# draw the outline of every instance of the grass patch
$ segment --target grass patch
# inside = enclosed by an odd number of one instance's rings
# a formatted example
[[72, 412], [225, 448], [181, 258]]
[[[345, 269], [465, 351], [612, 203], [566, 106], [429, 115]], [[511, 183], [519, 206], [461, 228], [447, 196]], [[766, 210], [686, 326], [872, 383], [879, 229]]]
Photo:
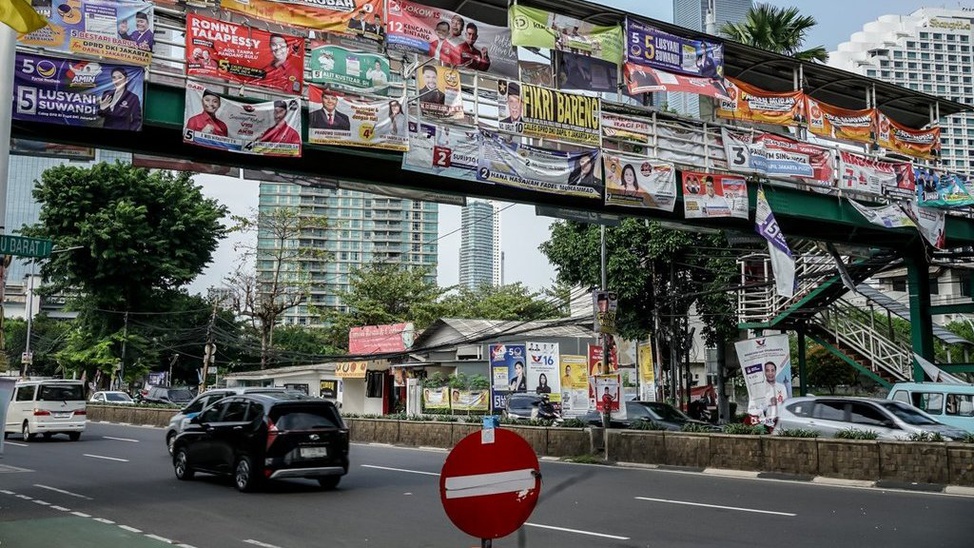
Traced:
[[722, 429], [723, 433], [737, 435], [764, 435], [768, 433], [767, 429], [762, 425], [751, 425], [740, 423], [730, 423], [724, 425]]
[[874, 440], [878, 438], [878, 432], [868, 430], [852, 429], [848, 429], [837, 432], [834, 437], [837, 439], [862, 440]]
[[915, 432], [910, 434], [908, 438], [910, 441], [927, 442], [943, 442], [947, 441], [945, 437], [937, 432]]
[[809, 429], [793, 428], [795, 429], [786, 429], [780, 430], [778, 435], [786, 437], [799, 438], [820, 438], [821, 432]]

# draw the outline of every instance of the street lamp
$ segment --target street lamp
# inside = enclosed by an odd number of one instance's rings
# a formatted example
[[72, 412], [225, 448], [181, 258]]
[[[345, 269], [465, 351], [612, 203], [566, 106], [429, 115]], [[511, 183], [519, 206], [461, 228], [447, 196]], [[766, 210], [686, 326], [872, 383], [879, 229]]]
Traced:
[[[32, 330], [32, 321], [34, 314], [33, 304], [34, 290], [35, 268], [37, 260], [31, 260], [31, 268], [29, 276], [25, 314], [26, 318], [26, 338], [25, 351], [22, 357], [23, 370], [22, 375], [26, 374], [28, 365], [32, 366], [31, 338]], [[52, 249], [50, 253], [52, 255], [76, 250], [84, 248], [86, 246], [73, 246], [62, 249]]]

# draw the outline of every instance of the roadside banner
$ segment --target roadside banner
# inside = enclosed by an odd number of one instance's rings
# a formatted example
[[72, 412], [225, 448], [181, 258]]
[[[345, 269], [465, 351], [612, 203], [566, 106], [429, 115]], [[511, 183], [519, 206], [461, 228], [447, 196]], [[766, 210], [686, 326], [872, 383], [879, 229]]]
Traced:
[[15, 56], [12, 119], [71, 126], [99, 127], [127, 131], [140, 131], [142, 126], [145, 68], [98, 62], [62, 59], [17, 52]]
[[507, 27], [489, 25], [445, 9], [436, 8], [407, 0], [387, 0], [388, 21], [386, 41], [388, 49], [416, 53], [433, 58], [447, 65], [473, 70], [489, 72], [515, 79], [518, 75], [518, 60], [516, 52], [511, 43], [511, 30]]
[[284, 25], [301, 27], [318, 31], [346, 33], [381, 42], [385, 27], [382, 20], [383, 0], [220, 0], [220, 8], [265, 21]]
[[25, 139], [10, 138], [10, 154], [39, 157], [60, 158], [71, 160], [90, 161], [95, 160], [95, 148], [82, 146], [29, 140]]
[[758, 234], [767, 240], [773, 274], [775, 279], [776, 292], [780, 297], [790, 298], [794, 296], [796, 280], [795, 275], [795, 260], [782, 232], [778, 225], [765, 195], [763, 188], [758, 188], [755, 218], [756, 230]]
[[727, 90], [729, 94], [729, 99], [719, 103], [716, 113], [718, 117], [729, 119], [788, 126], [796, 126], [802, 120], [804, 103], [804, 93], [800, 90], [781, 92], [769, 92], [732, 78], [727, 78]]
[[617, 320], [618, 299], [617, 294], [613, 291], [600, 290], [592, 292], [593, 307], [593, 329], [596, 333], [605, 334], [611, 334], [617, 332], [616, 318]]
[[352, 361], [350, 362], [343, 362], [335, 364], [335, 377], [343, 379], [365, 379], [367, 375], [367, 371], [368, 361]]
[[691, 39], [669, 33], [647, 25], [637, 20], [626, 17], [625, 24], [626, 62], [646, 66], [668, 72], [706, 78], [723, 78], [723, 45], [718, 42]]
[[637, 353], [639, 377], [639, 399], [642, 401], [656, 401], [656, 378], [652, 343], [648, 342], [638, 343]]
[[527, 390], [527, 378], [524, 370], [526, 353], [525, 344], [492, 343], [488, 345], [489, 351], [489, 365], [491, 372], [491, 406], [494, 411], [505, 409], [509, 394], [516, 391], [523, 392]]
[[910, 217], [899, 204], [894, 203], [880, 206], [867, 206], [849, 198], [850, 204], [870, 223], [887, 228], [893, 228], [916, 227], [916, 225]]
[[451, 389], [450, 406], [453, 411], [479, 411], [484, 412], [488, 411], [489, 397], [489, 390], [463, 390]]
[[735, 343], [736, 352], [743, 374], [748, 393], [748, 414], [754, 422], [772, 428], [776, 425], [780, 407], [792, 394], [792, 389], [789, 339], [787, 333], [770, 336], [743, 340]]
[[635, 95], [662, 91], [677, 92], [685, 92], [714, 98], [723, 101], [728, 101], [731, 97], [729, 90], [720, 79], [692, 76], [667, 72], [659, 69], [627, 62], [623, 66], [624, 82], [629, 95]]
[[310, 82], [324, 84], [330, 89], [362, 94], [387, 94], [390, 75], [389, 59], [383, 55], [358, 51], [316, 40], [312, 42], [310, 57], [310, 67], [311, 75]]
[[749, 215], [747, 187], [745, 178], [738, 176], [691, 171], [681, 171], [685, 218], [714, 218], [727, 217], [747, 219]]
[[914, 201], [909, 201], [904, 209], [914, 222], [922, 237], [932, 246], [937, 249], [945, 249], [945, 226], [946, 212], [942, 209], [926, 207], [921, 207]]
[[941, 127], [935, 127], [923, 130], [912, 129], [897, 123], [880, 111], [878, 115], [876, 143], [881, 147], [891, 151], [922, 159], [936, 159], [940, 157], [940, 141]]
[[597, 412], [614, 411], [619, 411], [622, 397], [622, 382], [620, 374], [617, 373], [613, 374], [592, 376], [590, 382], [592, 395], [595, 402], [595, 408]]
[[[304, 73], [305, 42], [303, 38], [280, 34], [275, 34], [259, 29], [202, 16], [189, 12], [186, 21], [185, 48], [186, 72], [188, 76], [212, 78], [224, 81], [260, 86], [289, 94], [302, 94]], [[274, 57], [280, 44], [287, 49], [279, 58]]]
[[654, 132], [649, 120], [643, 118], [627, 117], [606, 112], [602, 112], [601, 115], [600, 125], [603, 137], [609, 139], [613, 139], [646, 145], [650, 144], [650, 137]]
[[551, 402], [561, 402], [561, 390], [559, 370], [559, 343], [543, 342], [528, 342], [526, 346], [527, 380], [527, 390], [540, 395], [548, 394]]
[[34, 3], [38, 11], [48, 19], [48, 25], [36, 31], [19, 37], [18, 44], [40, 47], [49, 50], [144, 66], [152, 62], [152, 50], [155, 44], [154, 25], [154, 6], [152, 2], [143, 0], [43, 0]]
[[612, 153], [604, 152], [603, 159], [606, 179], [605, 192], [605, 204], [661, 210], [672, 212], [675, 208], [676, 196], [676, 170], [674, 165], [654, 159], [628, 157]]
[[348, 335], [349, 347], [349, 353], [354, 355], [399, 352], [407, 350], [412, 346], [415, 336], [415, 325], [411, 322], [393, 324], [371, 325], [351, 328]]
[[[312, 144], [347, 146], [355, 146], [378, 149], [405, 151], [408, 147], [408, 122], [403, 110], [404, 99], [386, 99], [376, 100], [354, 95], [335, 95], [315, 85], [310, 85], [309, 90], [308, 142]], [[331, 113], [331, 123], [329, 123], [329, 113]]]
[[297, 157], [301, 156], [301, 110], [298, 98], [290, 98], [254, 103], [238, 102], [210, 91], [200, 83], [187, 81], [184, 117], [183, 141], [205, 147], [246, 154]]
[[622, 27], [618, 25], [600, 26], [567, 16], [535, 8], [515, 4], [508, 8], [509, 26], [512, 32], [512, 45], [517, 46], [544, 48], [597, 58], [616, 64], [622, 62], [622, 48], [623, 36]]
[[599, 146], [601, 102], [599, 98], [560, 91], [508, 80], [498, 80], [499, 128], [504, 131], [530, 137], [558, 139], [591, 146]]
[[729, 170], [733, 171], [762, 174], [771, 177], [785, 177], [801, 179], [808, 183], [820, 186], [834, 186], [834, 172], [831, 163], [831, 150], [778, 135], [737, 131], [722, 127], [721, 133]]
[[450, 387], [438, 387], [436, 388], [423, 388], [423, 405], [424, 409], [446, 410], [450, 408]]
[[587, 198], [601, 198], [603, 189], [599, 167], [600, 149], [594, 149], [583, 152], [571, 152], [546, 149], [514, 143], [499, 134], [486, 129], [481, 129], [480, 147], [477, 180], [546, 193]]
[[920, 206], [951, 207], [958, 207], [972, 205], [974, 201], [968, 189], [969, 176], [963, 175], [925, 166], [914, 165], [913, 167], [918, 201]]
[[848, 190], [876, 196], [887, 194], [895, 195], [899, 193], [909, 196], [913, 194], [915, 188], [913, 170], [910, 163], [885, 161], [846, 151], [840, 151], [840, 174], [838, 184], [839, 190]]
[[480, 131], [474, 128], [432, 123], [409, 121], [409, 146], [403, 157], [403, 169], [476, 182], [479, 162], [480, 146]]
[[876, 109], [849, 110], [837, 107], [817, 101], [806, 95], [804, 96], [806, 113], [808, 118], [808, 128], [809, 132], [823, 137], [863, 143], [873, 143], [874, 133], [876, 118]]
[[416, 78], [417, 88], [417, 101], [419, 105], [421, 114], [425, 117], [443, 119], [463, 119], [463, 106], [461, 90], [461, 79], [459, 71], [449, 67], [426, 65], [420, 69], [421, 74]]

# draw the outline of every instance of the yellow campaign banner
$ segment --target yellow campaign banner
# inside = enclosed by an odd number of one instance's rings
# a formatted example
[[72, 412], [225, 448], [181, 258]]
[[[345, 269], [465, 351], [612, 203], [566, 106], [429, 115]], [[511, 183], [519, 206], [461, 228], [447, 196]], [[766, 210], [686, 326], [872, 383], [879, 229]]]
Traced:
[[646, 384], [651, 384], [655, 382], [655, 374], [653, 361], [652, 344], [647, 342], [638, 344], [637, 354], [640, 382]]
[[867, 109], [853, 110], [836, 107], [805, 96], [805, 107], [808, 123], [808, 130], [812, 133], [819, 136], [856, 142], [873, 143], [876, 116], [876, 109]]
[[529, 137], [552, 138], [588, 145], [598, 145], [600, 141], [600, 118], [601, 104], [599, 98], [565, 92], [514, 81], [500, 80], [498, 84], [500, 130], [515, 133]]
[[368, 361], [354, 361], [352, 362], [344, 362], [336, 364], [335, 369], [335, 376], [341, 378], [365, 378]]
[[940, 126], [924, 130], [919, 130], [906, 127], [894, 121], [880, 111], [878, 114], [876, 142], [879, 146], [888, 150], [923, 159], [937, 159], [940, 155]]
[[423, 391], [423, 406], [425, 410], [436, 409], [450, 409], [450, 387], [441, 387], [439, 388], [425, 388]]
[[377, 40], [384, 36], [383, 7], [383, 0], [220, 0], [220, 6], [224, 9], [236, 12], [269, 22], [292, 26], [302, 27], [320, 31], [348, 33]]
[[727, 90], [731, 101], [720, 101], [716, 112], [718, 117], [729, 119], [789, 126], [797, 126], [802, 118], [804, 106], [804, 93], [800, 90], [784, 92], [776, 92], [766, 91], [732, 78], [727, 78]]
[[450, 399], [450, 404], [453, 411], [487, 411], [489, 400], [489, 390], [466, 390], [452, 389]]

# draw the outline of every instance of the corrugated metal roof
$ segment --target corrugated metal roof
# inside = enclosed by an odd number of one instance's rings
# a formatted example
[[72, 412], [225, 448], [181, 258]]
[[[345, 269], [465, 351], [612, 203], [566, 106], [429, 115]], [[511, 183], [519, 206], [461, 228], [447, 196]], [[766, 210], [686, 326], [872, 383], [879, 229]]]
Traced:
[[[454, 318], [442, 318], [426, 329], [415, 341], [414, 348], [422, 348], [445, 327], [456, 331], [456, 336], [449, 343], [456, 344], [464, 344], [484, 341], [502, 336], [547, 337], [570, 337], [586, 338], [594, 336], [590, 323], [590, 318], [582, 318], [539, 321], [512, 321]], [[583, 325], [587, 320], [590, 325]]]

